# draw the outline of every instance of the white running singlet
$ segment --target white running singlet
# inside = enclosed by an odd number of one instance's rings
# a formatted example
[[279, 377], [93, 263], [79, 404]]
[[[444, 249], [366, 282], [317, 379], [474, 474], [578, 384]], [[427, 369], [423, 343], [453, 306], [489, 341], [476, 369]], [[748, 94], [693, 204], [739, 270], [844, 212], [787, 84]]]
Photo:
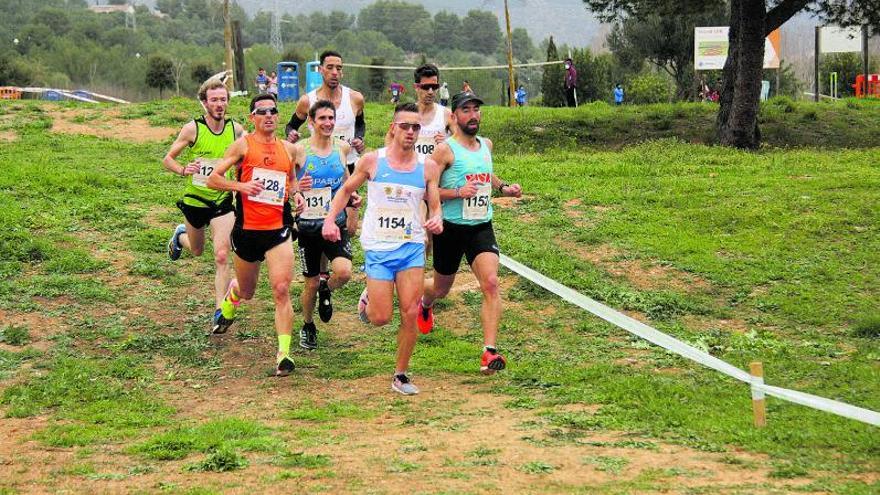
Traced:
[[434, 137], [438, 132], [446, 135], [447, 131], [446, 126], [446, 120], [445, 107], [434, 102], [434, 113], [431, 122], [421, 128], [420, 132], [415, 144], [415, 148], [420, 160], [423, 161], [428, 156], [433, 153], [435, 146], [435, 142]]
[[[336, 109], [336, 118], [333, 136], [350, 144], [354, 138], [355, 126], [355, 114], [351, 100], [351, 91], [349, 87], [340, 84], [342, 91], [340, 105]], [[350, 164], [356, 162], [359, 156], [358, 152], [352, 146], [346, 159], [346, 164]], [[318, 87], [307, 93], [309, 104], [310, 109], [318, 99], [317, 93]], [[315, 132], [311, 128], [310, 132]]]

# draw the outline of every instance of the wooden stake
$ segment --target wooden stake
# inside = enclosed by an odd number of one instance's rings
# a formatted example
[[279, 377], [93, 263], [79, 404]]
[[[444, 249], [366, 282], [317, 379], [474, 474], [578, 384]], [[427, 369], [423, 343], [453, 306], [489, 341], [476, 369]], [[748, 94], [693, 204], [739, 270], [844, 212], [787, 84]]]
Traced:
[[[754, 425], [759, 428], [766, 426], [766, 413], [764, 392], [753, 388], [752, 391], [752, 401], [754, 420]], [[751, 375], [756, 378], [759, 383], [763, 384], [763, 366], [761, 362], [751, 362], [749, 366]]]
[[229, 10], [229, 0], [224, 0], [223, 5], [224, 31], [225, 57], [224, 56], [225, 65], [225, 69], [231, 75], [227, 79], [227, 87], [230, 92], [234, 90], [233, 82], [234, 78], [233, 55], [233, 37], [232, 28]]
[[507, 48], [508, 70], [508, 106], [513, 107], [516, 105], [515, 100], [515, 81], [513, 65], [512, 40], [510, 17], [507, 0], [505, 0], [504, 3], [506, 26], [507, 36]]

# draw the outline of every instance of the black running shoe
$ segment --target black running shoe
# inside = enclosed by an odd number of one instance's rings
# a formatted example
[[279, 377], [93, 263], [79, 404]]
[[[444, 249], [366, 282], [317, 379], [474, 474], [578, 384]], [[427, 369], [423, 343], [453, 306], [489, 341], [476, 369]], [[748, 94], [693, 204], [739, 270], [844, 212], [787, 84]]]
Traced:
[[333, 313], [333, 309], [331, 299], [331, 291], [326, 280], [324, 279], [320, 279], [318, 291], [318, 313], [322, 322], [326, 323], [330, 321]]
[[300, 347], [309, 350], [313, 350], [317, 348], [317, 329], [313, 322], [303, 323], [300, 333]]
[[295, 367], [293, 360], [289, 356], [285, 355], [279, 357], [277, 364], [275, 376], [282, 377], [287, 376], [294, 371]]

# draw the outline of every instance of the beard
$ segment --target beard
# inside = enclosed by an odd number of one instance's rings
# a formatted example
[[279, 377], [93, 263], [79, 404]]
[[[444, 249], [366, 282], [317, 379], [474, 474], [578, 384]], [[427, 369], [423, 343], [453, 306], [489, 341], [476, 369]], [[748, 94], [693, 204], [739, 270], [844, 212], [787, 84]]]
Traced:
[[463, 126], [460, 126], [460, 130], [469, 136], [476, 136], [479, 131], [479, 122], [472, 125], [469, 123]]

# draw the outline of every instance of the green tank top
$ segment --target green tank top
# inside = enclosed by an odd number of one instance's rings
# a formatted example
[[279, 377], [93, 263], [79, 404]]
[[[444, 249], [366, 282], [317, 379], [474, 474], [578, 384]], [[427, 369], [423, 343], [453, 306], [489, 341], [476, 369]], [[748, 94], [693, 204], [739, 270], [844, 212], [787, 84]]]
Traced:
[[[215, 134], [206, 123], [204, 116], [194, 120], [197, 132], [195, 141], [191, 147], [191, 153], [190, 160], [201, 158], [212, 161], [203, 161], [202, 166], [198, 173], [191, 176], [184, 192], [183, 202], [189, 206], [198, 207], [209, 207], [211, 203], [220, 204], [230, 196], [231, 192], [213, 190], [203, 185], [207, 177], [213, 170], [214, 161], [221, 159], [224, 155], [226, 150], [235, 140], [234, 123], [229, 119], [225, 120], [223, 129], [219, 134]], [[227, 179], [234, 180], [235, 176], [234, 166], [226, 174]]]
[[442, 215], [444, 220], [452, 223], [466, 225], [475, 225], [487, 222], [492, 219], [493, 211], [491, 201], [491, 180], [493, 172], [493, 164], [490, 150], [482, 138], [476, 137], [481, 146], [477, 151], [471, 151], [459, 144], [455, 139], [450, 137], [446, 141], [454, 155], [454, 160], [451, 166], [442, 172], [440, 179], [439, 187], [445, 189], [458, 189], [470, 181], [479, 183], [477, 195], [471, 198], [458, 198], [447, 200], [442, 203]]

